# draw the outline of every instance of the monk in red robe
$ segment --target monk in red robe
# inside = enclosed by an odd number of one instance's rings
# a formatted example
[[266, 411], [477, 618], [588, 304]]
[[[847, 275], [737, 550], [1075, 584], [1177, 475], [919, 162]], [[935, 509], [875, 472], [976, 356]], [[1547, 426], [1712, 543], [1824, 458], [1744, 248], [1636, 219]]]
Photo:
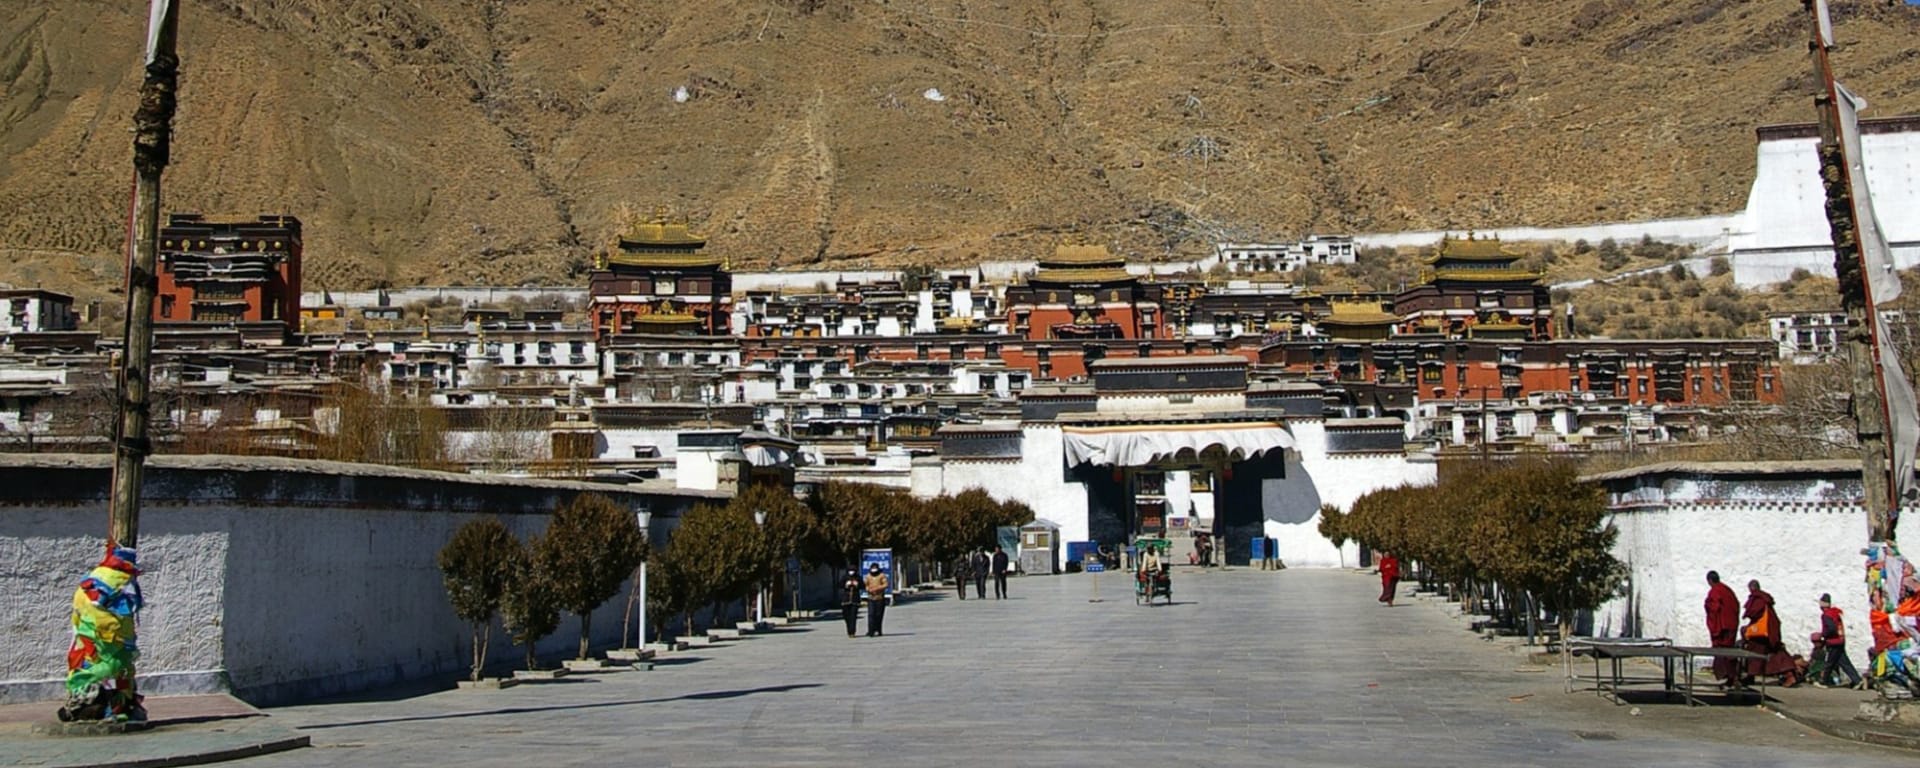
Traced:
[[[1737, 647], [1740, 616], [1739, 600], [1733, 590], [1722, 582], [1717, 571], [1709, 571], [1706, 576], [1710, 588], [1705, 601], [1706, 622], [1711, 646], [1716, 647]], [[1713, 674], [1724, 684], [1736, 681], [1737, 664], [1736, 660], [1716, 658], [1713, 662]]]
[[1795, 660], [1786, 651], [1781, 639], [1780, 622], [1774, 610], [1774, 600], [1770, 594], [1762, 590], [1757, 579], [1748, 583], [1749, 594], [1743, 613], [1748, 622], [1742, 632], [1743, 646], [1746, 650], [1766, 654], [1767, 658], [1747, 662], [1746, 677], [1781, 675], [1781, 686], [1791, 687], [1797, 684]]
[[1383, 589], [1378, 601], [1392, 607], [1400, 575], [1400, 564], [1397, 558], [1390, 554], [1382, 553], [1378, 563], [1378, 572], [1380, 576]]

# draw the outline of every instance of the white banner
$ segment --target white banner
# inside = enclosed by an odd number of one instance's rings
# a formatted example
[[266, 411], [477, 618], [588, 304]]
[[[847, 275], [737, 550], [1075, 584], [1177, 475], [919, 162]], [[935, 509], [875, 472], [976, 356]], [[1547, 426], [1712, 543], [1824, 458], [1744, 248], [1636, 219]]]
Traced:
[[168, 20], [169, 14], [173, 12], [172, 8], [174, 0], [152, 0], [151, 4], [145, 62], [150, 65], [154, 62], [162, 28]]

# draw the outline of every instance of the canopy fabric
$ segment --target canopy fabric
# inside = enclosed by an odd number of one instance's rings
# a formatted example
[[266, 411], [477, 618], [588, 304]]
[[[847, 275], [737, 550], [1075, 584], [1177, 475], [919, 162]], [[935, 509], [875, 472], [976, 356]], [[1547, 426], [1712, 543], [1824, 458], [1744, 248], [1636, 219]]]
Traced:
[[1235, 460], [1251, 458], [1269, 450], [1295, 447], [1295, 440], [1283, 427], [1273, 422], [1178, 424], [1063, 428], [1064, 448], [1069, 467], [1087, 464], [1121, 466], [1146, 466], [1188, 452], [1195, 456], [1212, 447], [1219, 447]]

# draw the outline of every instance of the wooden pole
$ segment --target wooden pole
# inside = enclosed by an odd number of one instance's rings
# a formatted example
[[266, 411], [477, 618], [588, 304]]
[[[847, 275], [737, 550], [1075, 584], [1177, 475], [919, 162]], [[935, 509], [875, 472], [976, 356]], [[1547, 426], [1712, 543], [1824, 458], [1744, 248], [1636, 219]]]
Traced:
[[1815, 78], [1821, 89], [1815, 100], [1820, 134], [1820, 171], [1827, 197], [1826, 211], [1834, 244], [1834, 263], [1841, 303], [1849, 320], [1846, 345], [1852, 389], [1852, 405], [1863, 462], [1863, 504], [1868, 516], [1870, 544], [1892, 540], [1893, 472], [1912, 469], [1891, 466], [1886, 433], [1889, 420], [1886, 400], [1880, 388], [1880, 366], [1884, 364], [1875, 335], [1875, 309], [1862, 259], [1860, 230], [1856, 207], [1863, 201], [1853, 200], [1850, 170], [1840, 132], [1839, 94], [1830, 60], [1820, 5], [1814, 0], [1802, 0], [1813, 19], [1811, 42]]
[[151, 451], [148, 427], [152, 344], [152, 307], [157, 286], [156, 268], [161, 175], [169, 160], [171, 125], [175, 113], [178, 59], [175, 51], [178, 7], [174, 0], [154, 0], [140, 101], [135, 117], [134, 160], [136, 179], [126, 283], [127, 297], [124, 325], [124, 347], [117, 374], [119, 415], [113, 440], [114, 464], [109, 502], [110, 524], [109, 541], [121, 547], [137, 547], [140, 496], [145, 458]]

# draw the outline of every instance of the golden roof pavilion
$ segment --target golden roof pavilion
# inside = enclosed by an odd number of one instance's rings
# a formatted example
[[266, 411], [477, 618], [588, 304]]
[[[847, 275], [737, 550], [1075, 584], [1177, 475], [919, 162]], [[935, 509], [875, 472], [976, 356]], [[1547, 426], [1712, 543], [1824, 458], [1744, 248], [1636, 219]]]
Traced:
[[1138, 279], [1126, 270], [1124, 258], [1111, 253], [1105, 245], [1095, 245], [1067, 242], [1057, 246], [1052, 256], [1038, 260], [1038, 270], [1030, 282], [1052, 284], [1076, 284], [1130, 282]]

